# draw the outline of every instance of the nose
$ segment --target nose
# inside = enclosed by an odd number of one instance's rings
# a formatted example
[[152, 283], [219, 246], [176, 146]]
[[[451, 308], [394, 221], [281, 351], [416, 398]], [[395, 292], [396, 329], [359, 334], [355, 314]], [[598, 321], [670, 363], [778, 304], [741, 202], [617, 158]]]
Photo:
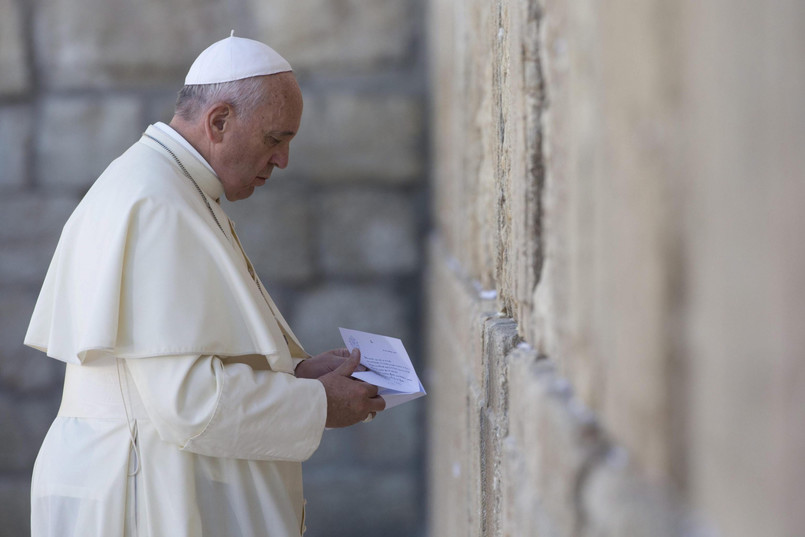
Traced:
[[269, 162], [275, 166], [281, 169], [285, 169], [289, 162], [289, 147], [286, 146], [284, 149], [279, 150], [273, 154]]

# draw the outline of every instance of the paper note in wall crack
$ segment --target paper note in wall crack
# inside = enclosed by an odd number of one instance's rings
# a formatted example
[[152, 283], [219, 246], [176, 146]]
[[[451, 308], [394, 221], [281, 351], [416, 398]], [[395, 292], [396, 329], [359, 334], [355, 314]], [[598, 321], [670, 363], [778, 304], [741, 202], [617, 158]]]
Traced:
[[355, 372], [351, 376], [379, 387], [378, 394], [384, 398], [387, 409], [427, 394], [426, 393], [401, 341], [396, 338], [342, 328], [338, 328], [345, 343], [350, 352], [357, 347], [361, 352], [361, 362], [369, 371]]

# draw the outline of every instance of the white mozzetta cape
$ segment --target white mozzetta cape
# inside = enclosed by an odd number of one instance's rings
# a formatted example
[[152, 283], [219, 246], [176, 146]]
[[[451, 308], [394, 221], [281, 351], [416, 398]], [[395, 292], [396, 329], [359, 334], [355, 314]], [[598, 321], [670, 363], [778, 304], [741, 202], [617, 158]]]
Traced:
[[[192, 353], [228, 356], [254, 354], [267, 355], [273, 369], [291, 371], [291, 362], [277, 323], [292, 337], [292, 333], [278, 311], [267, 303], [247, 271], [242, 252], [232, 242], [227, 217], [213, 199], [209, 199], [227, 236], [219, 229], [199, 193], [164, 149], [145, 137], [112, 163], [94, 184], [66, 224], [43, 285], [25, 341], [27, 345], [43, 350], [51, 357], [70, 363], [82, 363], [90, 350], [107, 351], [120, 358], [131, 358]], [[153, 126], [146, 132], [168, 146], [179, 158], [199, 185], [208, 193], [220, 181], [182, 146]]]
[[112, 164], [91, 188], [65, 226], [32, 317], [25, 342], [68, 364], [62, 405], [37, 457], [32, 484], [32, 536], [154, 536], [300, 536], [304, 517], [300, 463], [317, 449], [327, 416], [323, 385], [317, 381], [293, 376], [294, 359], [307, 356], [268, 295], [255, 285], [228, 218], [215, 200], [223, 191], [219, 181], [203, 162], [166, 133], [152, 126], [146, 132], [173, 150], [203, 191], [225, 232], [220, 230], [199, 192], [162, 147], [145, 136]]

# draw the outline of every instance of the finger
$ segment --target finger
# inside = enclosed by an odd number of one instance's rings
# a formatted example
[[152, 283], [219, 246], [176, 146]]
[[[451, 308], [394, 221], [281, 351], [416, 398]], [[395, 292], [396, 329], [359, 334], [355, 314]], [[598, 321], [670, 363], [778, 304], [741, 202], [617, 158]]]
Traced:
[[344, 348], [338, 348], [340, 349], [335, 349], [331, 351], [331, 354], [344, 358], [346, 358], [350, 356], [350, 352], [348, 349]]
[[382, 396], [375, 396], [370, 399], [370, 407], [371, 411], [378, 412], [382, 411], [386, 408], [386, 403]]
[[333, 372], [336, 374], [344, 376], [350, 376], [355, 370], [359, 364], [360, 356], [354, 352], [353, 352], [351, 356], [344, 360]]
[[[372, 398], [377, 397], [379, 389], [378, 386], [372, 384], [366, 383], [365, 384], [365, 391], [363, 392], [367, 398]], [[363, 382], [365, 381], [360, 381]]]

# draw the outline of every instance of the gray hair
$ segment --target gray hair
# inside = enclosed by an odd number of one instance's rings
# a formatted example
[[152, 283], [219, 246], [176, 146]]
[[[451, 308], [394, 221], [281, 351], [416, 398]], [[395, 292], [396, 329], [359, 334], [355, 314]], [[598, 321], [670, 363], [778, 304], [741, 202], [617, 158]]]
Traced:
[[217, 102], [225, 102], [233, 107], [236, 114], [249, 114], [253, 112], [266, 96], [265, 89], [261, 77], [252, 77], [233, 81], [212, 84], [194, 85], [186, 85], [180, 90], [176, 103], [175, 114], [187, 121], [195, 120], [206, 107]]

